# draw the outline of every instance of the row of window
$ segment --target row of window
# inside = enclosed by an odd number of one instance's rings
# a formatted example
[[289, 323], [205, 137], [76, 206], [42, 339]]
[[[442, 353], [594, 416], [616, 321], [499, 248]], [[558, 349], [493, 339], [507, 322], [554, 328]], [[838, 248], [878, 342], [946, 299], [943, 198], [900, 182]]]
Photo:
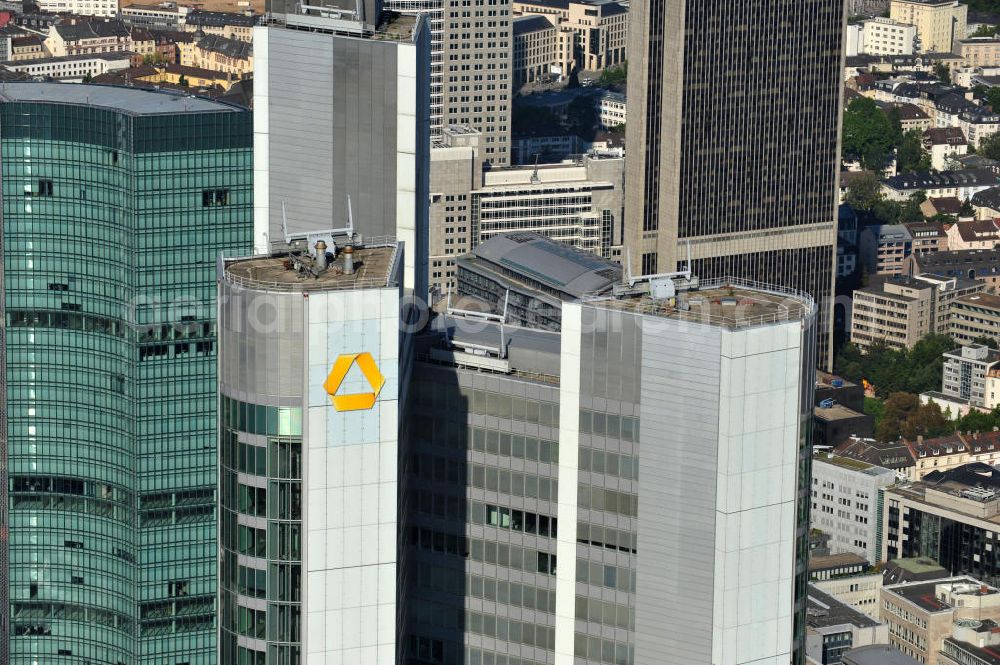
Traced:
[[475, 539], [414, 526], [410, 528], [408, 541], [411, 546], [431, 551], [469, 558], [473, 560], [527, 572], [555, 575], [557, 559], [556, 555], [518, 546]]
[[553, 538], [557, 538], [557, 518], [525, 511], [489, 505], [485, 505], [485, 517], [487, 525], [532, 534]]
[[242, 402], [223, 395], [220, 399], [220, 404], [223, 426], [251, 434], [302, 436], [302, 408], [265, 406]]

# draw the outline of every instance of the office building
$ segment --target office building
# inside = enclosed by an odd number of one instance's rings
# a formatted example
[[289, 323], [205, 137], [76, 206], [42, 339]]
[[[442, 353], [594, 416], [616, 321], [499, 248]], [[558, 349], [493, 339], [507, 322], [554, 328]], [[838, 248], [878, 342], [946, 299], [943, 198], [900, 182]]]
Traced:
[[852, 437], [871, 437], [874, 433], [874, 417], [839, 404], [825, 404], [821, 402], [814, 407], [813, 428], [813, 444], [817, 446], [835, 446]]
[[119, 0], [38, 0], [37, 5], [42, 12], [61, 13], [68, 13], [79, 16], [94, 16], [108, 18], [114, 18], [118, 15], [119, 7]]
[[881, 513], [879, 509], [879, 493], [881, 489], [896, 483], [896, 475], [894, 471], [830, 453], [818, 453], [813, 457], [811, 527], [820, 529], [831, 535], [830, 547], [832, 553], [851, 553], [861, 556], [873, 565], [881, 562]]
[[535, 232], [606, 258], [617, 258], [621, 253], [624, 195], [624, 158], [593, 153], [559, 164], [482, 170], [480, 134], [468, 128], [453, 126], [446, 129], [431, 151], [430, 244], [430, 284], [435, 291], [442, 294], [457, 287], [455, 276], [456, 260], [490, 238], [509, 232]]
[[985, 406], [986, 396], [986, 378], [989, 371], [995, 367], [1000, 359], [1000, 352], [980, 344], [969, 344], [944, 354], [944, 364], [942, 374], [942, 393], [948, 397], [966, 401], [973, 406]]
[[308, 14], [297, 13], [303, 5], [275, 0], [270, 5], [270, 25], [254, 27], [254, 165], [255, 247], [259, 253], [286, 246], [286, 236], [341, 228], [352, 219], [370, 237], [396, 237], [406, 245], [405, 286], [424, 298], [427, 290], [429, 141], [428, 122], [429, 33], [425, 18], [382, 12], [376, 0], [362, 2], [327, 2], [321, 6], [307, 6]]
[[883, 17], [874, 17], [861, 23], [862, 38], [859, 53], [870, 55], [913, 55], [917, 31], [915, 26]]
[[517, 231], [536, 232], [568, 245], [608, 258], [620, 253], [623, 218], [624, 158], [590, 154], [583, 156], [577, 163], [492, 170], [485, 172], [482, 186], [472, 193], [473, 213], [472, 224], [473, 246], [501, 234]]
[[976, 293], [961, 297], [952, 302], [949, 333], [954, 340], [963, 345], [970, 344], [978, 340], [989, 339], [1000, 340], [1000, 296], [986, 293]]
[[397, 664], [399, 606], [397, 542], [400, 527], [397, 462], [408, 375], [408, 336], [401, 334], [399, 301], [403, 294], [404, 248], [389, 238], [366, 243], [357, 236], [335, 235], [330, 243], [267, 256], [219, 261], [220, 539], [220, 647], [218, 663], [265, 665], [346, 662]]
[[441, 59], [441, 127], [457, 124], [471, 127], [482, 133], [481, 153], [484, 160], [494, 167], [510, 165], [511, 121], [513, 86], [513, 71], [512, 66], [513, 40], [511, 0], [440, 0], [442, 8]]
[[[635, 275], [671, 272], [686, 264], [689, 247], [693, 272], [706, 280], [730, 275], [809, 292], [821, 309], [820, 364], [828, 365], [831, 341], [839, 165], [839, 122], [842, 105], [842, 41], [844, 5], [821, 0], [792, 3], [758, 0], [751, 4], [689, 0], [634, 0], [630, 4], [627, 144], [628, 148], [625, 239]], [[810, 29], [785, 31], [789, 25], [808, 25]]]
[[4, 506], [9, 506], [10, 560], [4, 603], [10, 610], [9, 656], [0, 660], [17, 665], [48, 663], [216, 664], [215, 376], [214, 259], [222, 251], [250, 251], [252, 224], [252, 123], [249, 111], [204, 99], [147, 90], [75, 84], [6, 82], [0, 92], [0, 139], [3, 149], [3, 219], [7, 357], [5, 410], [9, 418], [8, 466], [3, 480]]
[[814, 581], [810, 583], [811, 587], [819, 590], [829, 595], [839, 601], [862, 612], [871, 618], [877, 619], [879, 610], [879, 595], [883, 580], [882, 572], [870, 572], [863, 574], [841, 577], [820, 581]]
[[867, 573], [872, 566], [864, 557], [851, 553], [846, 553], [819, 555], [814, 552], [810, 554], [808, 563], [809, 579], [813, 581], [822, 581], [841, 577], [858, 575]]
[[558, 41], [553, 52], [558, 54], [558, 73], [567, 77], [575, 71], [586, 71], [595, 72], [623, 65], [626, 60], [626, 48], [628, 36], [628, 8], [626, 4], [608, 0], [570, 0], [562, 2], [553, 2], [545, 0], [512, 0], [514, 15], [543, 17], [558, 30]]
[[[809, 454], [801, 430], [812, 406], [814, 305], [808, 297], [731, 282], [702, 282], [698, 290], [668, 294], [691, 284], [682, 280], [618, 285], [603, 299], [562, 302], [558, 330], [511, 326], [458, 314], [439, 318], [429, 332], [416, 339], [410, 449], [403, 455], [409, 514], [404, 538], [409, 587], [403, 633], [410, 662], [598, 663], [801, 662], [804, 650]], [[547, 240], [552, 250], [509, 254], [508, 276], [558, 283], [578, 273], [579, 254]]]
[[483, 163], [480, 152], [481, 133], [467, 127], [452, 126], [444, 129], [440, 137], [435, 139], [431, 151], [429, 219], [430, 223], [429, 240], [429, 283], [433, 294], [430, 300], [456, 287], [455, 274], [455, 260], [472, 249], [472, 192], [482, 185]]
[[187, 6], [180, 5], [142, 4], [137, 3], [121, 7], [120, 12], [122, 20], [129, 26], [156, 30], [177, 30], [183, 23], [190, 10]]
[[544, 16], [529, 15], [516, 17], [512, 20], [513, 48], [513, 60], [512, 69], [514, 90], [520, 90], [525, 84], [547, 81], [561, 75], [559, 52], [557, 46], [560, 42], [558, 29]]
[[[950, 662], [938, 658], [944, 642], [955, 637], [960, 640], [973, 636], [978, 632], [999, 632], [1000, 608], [1000, 591], [972, 577], [958, 576], [935, 581], [885, 586], [881, 590], [882, 603], [880, 619], [889, 625], [889, 645], [920, 663], [932, 664]], [[960, 661], [965, 665], [969, 665], [969, 661]]]
[[901, 557], [921, 557], [934, 560], [953, 574], [969, 574], [990, 584], [1000, 581], [1000, 566], [992, 555], [1000, 546], [1000, 500], [998, 472], [984, 462], [974, 462], [950, 470], [929, 472], [921, 481], [886, 489], [884, 495], [882, 559], [886, 560]]
[[879, 225], [867, 227], [859, 235], [859, 257], [869, 274], [884, 275], [898, 275], [902, 273], [904, 261], [912, 252], [913, 239], [907, 226], [900, 224], [893, 225]]
[[889, 18], [894, 21], [915, 26], [917, 43], [916, 53], [949, 53], [953, 51], [957, 40], [965, 38], [968, 7], [955, 0], [891, 0]]
[[432, 136], [439, 137], [450, 125], [465, 125], [482, 133], [482, 158], [493, 166], [509, 165], [511, 132], [510, 119], [514, 80], [513, 60], [514, 36], [509, 0], [384, 0], [385, 9], [406, 14], [426, 16], [430, 27], [430, 85], [429, 111]]
[[539, 234], [523, 232], [501, 235], [480, 245], [472, 252], [458, 259], [457, 295], [474, 298], [486, 306], [487, 311], [495, 315], [505, 315], [508, 323], [543, 330], [558, 331], [561, 327], [561, 303], [592, 297], [610, 296], [623, 275], [619, 265], [574, 248], [555, 243]]
[[820, 665], [839, 665], [842, 661], [843, 653], [853, 648], [886, 643], [888, 639], [888, 626], [877, 621], [823, 592], [814, 583], [810, 583], [807, 602], [806, 652], [810, 662]]
[[978, 281], [983, 284], [984, 290], [994, 293], [1000, 292], [1000, 250], [976, 250], [942, 251], [920, 255], [910, 255], [904, 265], [903, 275], [933, 274], [948, 277], [955, 277]]
[[881, 283], [855, 290], [851, 315], [851, 342], [865, 351], [875, 343], [883, 343], [895, 349], [911, 348], [921, 339], [931, 333], [947, 334], [950, 330], [953, 303], [962, 298], [982, 291], [984, 286], [981, 282], [954, 277], [942, 277], [932, 274], [921, 274], [915, 277], [893, 277]]

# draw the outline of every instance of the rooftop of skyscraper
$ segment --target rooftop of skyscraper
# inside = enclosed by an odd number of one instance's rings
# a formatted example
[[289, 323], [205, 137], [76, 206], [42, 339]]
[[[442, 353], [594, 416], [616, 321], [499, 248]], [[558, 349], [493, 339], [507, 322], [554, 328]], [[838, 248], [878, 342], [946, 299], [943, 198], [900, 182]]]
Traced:
[[699, 282], [696, 288], [686, 291], [679, 291], [675, 297], [657, 297], [648, 293], [642, 293], [593, 301], [609, 308], [730, 328], [743, 328], [806, 318], [815, 308], [813, 300], [807, 295], [770, 285], [727, 277], [713, 280]]
[[137, 116], [185, 113], [232, 112], [244, 110], [236, 106], [188, 94], [136, 88], [90, 84], [24, 81], [26, 82], [0, 82], [0, 102], [25, 102], [67, 104], [103, 108]]
[[320, 260], [317, 253], [297, 252], [281, 252], [268, 255], [225, 260], [225, 274], [228, 281], [249, 288], [282, 291], [305, 291], [350, 290], [388, 287], [397, 283], [397, 270], [400, 260], [396, 240], [380, 239], [364, 245], [360, 244], [325, 249], [326, 261]]

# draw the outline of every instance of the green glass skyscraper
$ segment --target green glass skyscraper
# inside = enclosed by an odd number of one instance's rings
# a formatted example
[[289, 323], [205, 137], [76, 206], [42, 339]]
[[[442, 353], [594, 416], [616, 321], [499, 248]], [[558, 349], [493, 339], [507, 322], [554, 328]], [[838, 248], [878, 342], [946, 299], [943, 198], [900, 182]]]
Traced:
[[204, 99], [139, 89], [52, 83], [8, 83], [0, 85], [0, 143], [2, 150], [3, 273], [5, 319], [7, 446], [4, 525], [8, 526], [8, 659], [9, 663], [215, 665], [216, 422], [215, 261], [220, 252], [246, 253], [252, 246], [252, 117], [249, 111]]

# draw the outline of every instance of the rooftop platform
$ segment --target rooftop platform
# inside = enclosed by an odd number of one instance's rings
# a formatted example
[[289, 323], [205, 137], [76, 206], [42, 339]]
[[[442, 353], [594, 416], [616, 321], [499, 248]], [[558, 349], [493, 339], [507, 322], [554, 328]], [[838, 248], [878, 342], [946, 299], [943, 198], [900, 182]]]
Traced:
[[970, 577], [957, 577], [946, 579], [884, 587], [884, 591], [898, 596], [931, 613], [953, 610], [953, 606], [941, 597], [942, 589], [950, 594], [962, 596], [967, 604], [970, 598], [993, 596], [999, 593], [998, 589], [986, 585]]
[[88, 84], [43, 82], [0, 82], [0, 102], [49, 103], [97, 107], [136, 116], [216, 112], [240, 112], [246, 110], [239, 107], [191, 95], [145, 89]]
[[[225, 260], [225, 279], [231, 283], [251, 289], [281, 291], [307, 291], [352, 290], [384, 288], [396, 285], [396, 268], [400, 258], [395, 241], [363, 246], [354, 246], [353, 257], [354, 272], [348, 275], [344, 271], [344, 253], [341, 248], [326, 270], [316, 275], [295, 269], [295, 260], [292, 254], [286, 253]], [[300, 257], [306, 265], [311, 265], [308, 255]]]
[[657, 299], [647, 295], [590, 301], [594, 305], [613, 309], [734, 329], [808, 319], [815, 309], [814, 301], [808, 295], [774, 286], [732, 278], [700, 281], [699, 289], [678, 293], [675, 302], [670, 299]]

